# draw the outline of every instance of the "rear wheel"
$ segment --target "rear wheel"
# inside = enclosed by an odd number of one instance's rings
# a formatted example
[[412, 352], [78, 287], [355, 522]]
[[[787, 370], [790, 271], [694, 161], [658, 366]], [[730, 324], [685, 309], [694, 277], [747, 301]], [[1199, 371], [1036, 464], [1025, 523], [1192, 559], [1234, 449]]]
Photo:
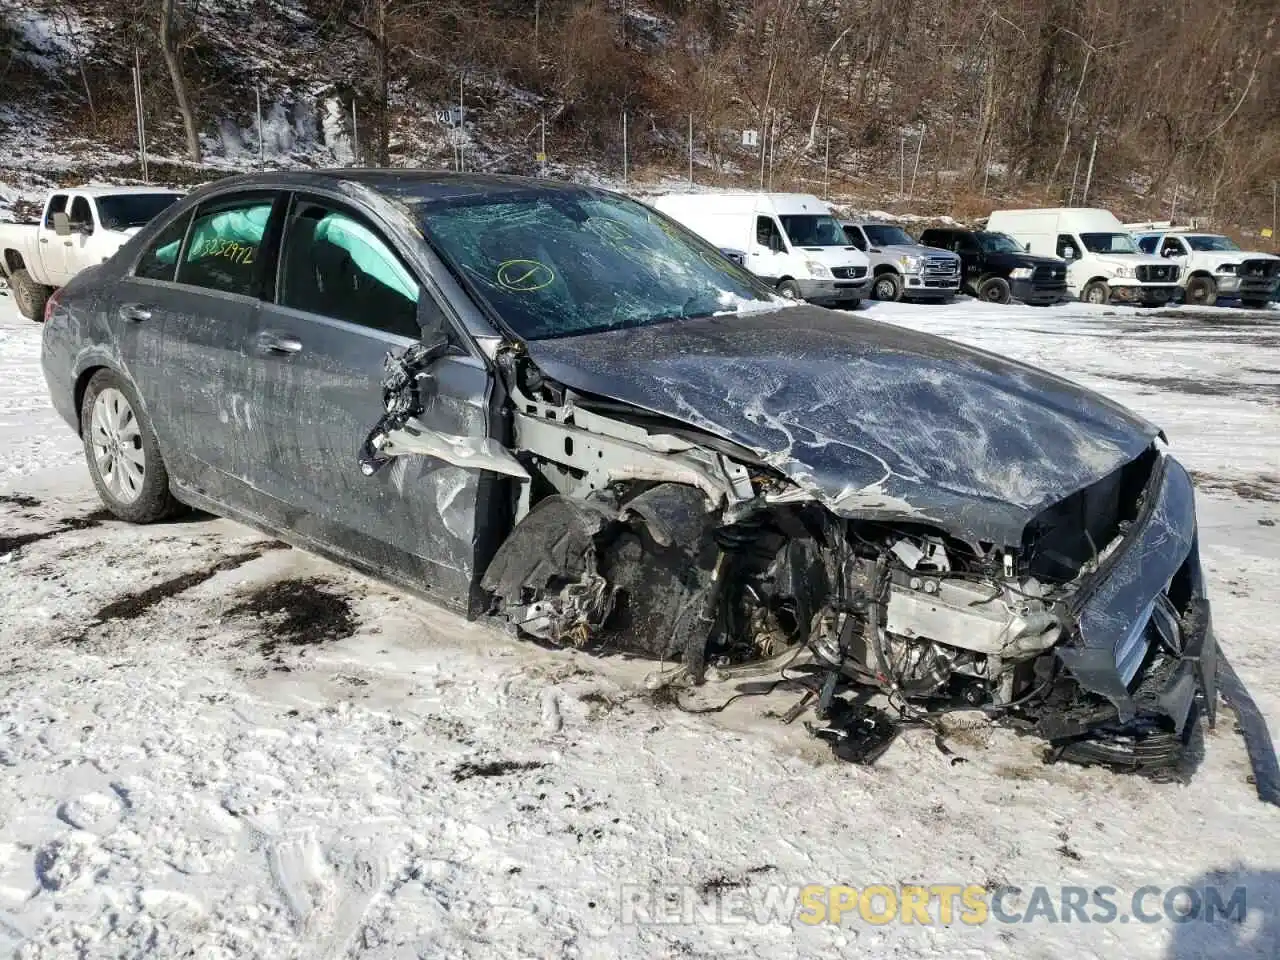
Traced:
[[787, 279], [780, 282], [777, 287], [778, 292], [784, 296], [794, 300], [801, 300], [802, 296], [799, 286], [794, 280]]
[[1185, 303], [1199, 305], [1211, 305], [1217, 301], [1217, 286], [1215, 281], [1207, 276], [1200, 275], [1191, 278], [1188, 282], [1185, 295]]
[[876, 276], [873, 281], [871, 293], [872, 298], [881, 301], [896, 301], [901, 299], [903, 288], [901, 278], [895, 273], [888, 271]]
[[1110, 298], [1110, 292], [1109, 287], [1104, 281], [1099, 280], [1091, 282], [1084, 287], [1081, 294], [1081, 301], [1094, 304], [1105, 304], [1109, 302]]
[[143, 410], [132, 385], [123, 377], [110, 370], [100, 370], [90, 381], [83, 396], [80, 421], [83, 443], [90, 474], [101, 499], [109, 511], [120, 519], [135, 523], [151, 523], [171, 516], [179, 507], [169, 491], [169, 480], [151, 423]]
[[39, 322], [43, 320], [45, 305], [52, 292], [52, 288], [36, 282], [25, 268], [13, 272], [8, 281], [13, 291], [15, 302], [21, 314], [31, 320]]
[[1002, 277], [990, 277], [981, 282], [978, 289], [979, 298], [986, 302], [1002, 304], [1010, 303], [1012, 296], [1009, 283]]

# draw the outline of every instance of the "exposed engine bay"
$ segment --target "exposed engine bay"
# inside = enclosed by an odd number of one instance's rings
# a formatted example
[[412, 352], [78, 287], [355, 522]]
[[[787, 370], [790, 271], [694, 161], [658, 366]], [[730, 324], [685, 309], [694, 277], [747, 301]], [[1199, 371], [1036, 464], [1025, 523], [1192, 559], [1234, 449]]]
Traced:
[[[854, 496], [836, 512], [820, 493], [780, 471], [774, 462], [709, 431], [599, 395], [576, 391], [548, 377], [518, 346], [507, 346], [495, 358], [508, 393], [509, 437], [464, 449], [414, 425], [428, 389], [430, 350], [417, 347], [388, 361], [386, 415], [370, 435], [360, 459], [367, 474], [395, 455], [423, 454], [495, 471], [513, 479], [513, 523], [479, 580], [492, 614], [538, 642], [635, 655], [671, 663], [667, 682], [694, 686], [756, 667], [801, 692], [819, 722], [810, 727], [846, 759], [875, 759], [901, 724], [927, 724], [950, 711], [969, 710], [1037, 734], [1051, 744], [1048, 757], [1136, 770], [1166, 769], [1179, 763], [1204, 711], [1212, 723], [1216, 699], [1214, 645], [1201, 580], [1189, 478], [1157, 445], [1091, 484], [1038, 512], [1015, 544], [983, 540], [948, 529], [921, 510], [860, 509]], [[869, 714], [867, 695], [879, 695], [884, 706]]]

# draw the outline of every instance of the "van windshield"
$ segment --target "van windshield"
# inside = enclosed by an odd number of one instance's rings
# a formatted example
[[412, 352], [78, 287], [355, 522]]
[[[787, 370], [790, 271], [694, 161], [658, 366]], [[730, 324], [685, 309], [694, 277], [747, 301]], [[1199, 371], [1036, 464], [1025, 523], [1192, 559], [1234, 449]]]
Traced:
[[1184, 237], [1193, 250], [1205, 252], [1225, 252], [1240, 251], [1240, 247], [1233, 241], [1226, 237], [1220, 236], [1188, 236]]
[[801, 247], [850, 246], [849, 241], [839, 223], [830, 215], [783, 215], [779, 218], [792, 245]]
[[512, 331], [526, 339], [555, 338], [711, 316], [780, 309], [792, 305], [713, 247], [663, 215], [632, 200], [600, 191], [531, 190], [429, 202], [419, 205], [420, 223], [434, 249]]
[[1132, 235], [1125, 233], [1081, 233], [1080, 238], [1086, 250], [1095, 254], [1134, 254], [1139, 252]]

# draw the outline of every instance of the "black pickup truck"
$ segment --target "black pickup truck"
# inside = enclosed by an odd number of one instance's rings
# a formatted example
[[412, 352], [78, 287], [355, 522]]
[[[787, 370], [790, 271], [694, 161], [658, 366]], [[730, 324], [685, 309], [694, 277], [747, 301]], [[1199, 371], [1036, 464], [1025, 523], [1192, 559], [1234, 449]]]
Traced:
[[1013, 299], [1035, 305], [1047, 305], [1067, 298], [1066, 263], [1060, 259], [1029, 255], [1018, 242], [1006, 234], [953, 228], [929, 228], [919, 237], [922, 244], [954, 251], [962, 260], [962, 289], [985, 301], [996, 303], [1008, 303]]

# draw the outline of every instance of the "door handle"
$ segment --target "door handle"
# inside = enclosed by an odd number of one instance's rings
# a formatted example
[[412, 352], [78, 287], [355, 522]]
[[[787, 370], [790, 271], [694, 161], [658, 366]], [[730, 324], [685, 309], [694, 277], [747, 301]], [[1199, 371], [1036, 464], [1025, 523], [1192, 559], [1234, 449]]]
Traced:
[[38, 242], [46, 244], [49, 243], [49, 239], [46, 237], [40, 237]]
[[73, 245], [73, 242], [69, 240], [65, 240], [64, 242], [64, 246], [68, 246], [69, 247]]
[[295, 354], [301, 351], [302, 347], [301, 341], [291, 336], [270, 332], [263, 332], [258, 335], [256, 343], [260, 352], [269, 354], [286, 355]]
[[124, 320], [131, 322], [142, 322], [150, 319], [152, 315], [150, 310], [138, 304], [126, 304], [119, 307], [119, 316]]

